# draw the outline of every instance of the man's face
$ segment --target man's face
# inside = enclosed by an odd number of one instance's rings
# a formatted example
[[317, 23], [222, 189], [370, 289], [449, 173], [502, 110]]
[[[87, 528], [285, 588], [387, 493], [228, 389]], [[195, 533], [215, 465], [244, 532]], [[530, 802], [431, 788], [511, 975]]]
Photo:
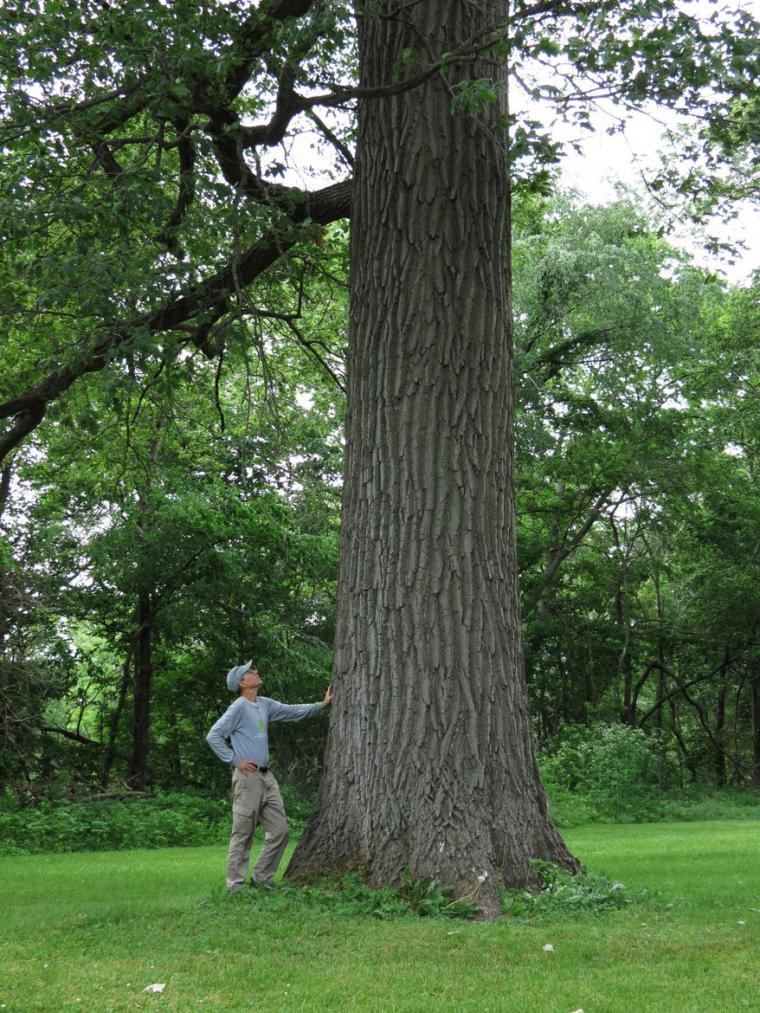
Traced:
[[261, 685], [263, 681], [259, 675], [258, 671], [254, 668], [252, 668], [243, 676], [240, 682], [240, 689], [250, 689], [257, 688]]

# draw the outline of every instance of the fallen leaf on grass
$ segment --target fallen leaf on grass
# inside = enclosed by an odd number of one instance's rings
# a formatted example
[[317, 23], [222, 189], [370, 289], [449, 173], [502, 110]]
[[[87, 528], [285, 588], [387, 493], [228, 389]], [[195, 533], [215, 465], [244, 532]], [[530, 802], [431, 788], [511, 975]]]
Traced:
[[150, 985], [143, 989], [144, 992], [151, 993], [163, 993], [166, 987], [166, 983], [155, 983]]

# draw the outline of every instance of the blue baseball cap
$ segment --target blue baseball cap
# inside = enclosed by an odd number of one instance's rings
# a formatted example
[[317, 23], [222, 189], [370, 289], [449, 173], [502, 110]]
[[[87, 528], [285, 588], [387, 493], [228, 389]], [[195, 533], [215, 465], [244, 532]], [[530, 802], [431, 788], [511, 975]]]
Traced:
[[228, 689], [233, 692], [239, 691], [240, 681], [247, 672], [250, 671], [253, 665], [253, 661], [251, 660], [248, 662], [232, 668], [228, 673], [226, 678]]

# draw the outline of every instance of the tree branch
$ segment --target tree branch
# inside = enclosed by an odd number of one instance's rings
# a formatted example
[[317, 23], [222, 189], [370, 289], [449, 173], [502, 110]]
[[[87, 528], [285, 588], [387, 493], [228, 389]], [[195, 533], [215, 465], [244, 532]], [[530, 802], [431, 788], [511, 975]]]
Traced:
[[[0, 462], [44, 419], [48, 405], [66, 391], [76, 380], [90, 372], [97, 372], [116, 356], [131, 347], [137, 335], [152, 334], [175, 329], [195, 319], [199, 325], [190, 339], [208, 355], [207, 338], [211, 325], [227, 312], [238, 290], [249, 285], [298, 241], [296, 237], [284, 237], [280, 230], [272, 230], [232, 262], [182, 296], [171, 300], [164, 306], [117, 326], [90, 345], [83, 341], [77, 348], [78, 358], [75, 363], [50, 374], [37, 385], [0, 404], [0, 418], [15, 420], [0, 439]], [[289, 212], [289, 224], [296, 225], [309, 219], [323, 226], [350, 215], [351, 183], [349, 179], [308, 194]]]
[[726, 666], [724, 662], [708, 673], [694, 678], [685, 682], [681, 681], [668, 667], [658, 660], [654, 660], [647, 665], [647, 674], [654, 668], [673, 679], [676, 684], [676, 688], [672, 690], [659, 699], [638, 721], [638, 726], [642, 725], [660, 709], [669, 700], [681, 693], [689, 702], [693, 704], [686, 691], [693, 686], [712, 678]]
[[51, 726], [40, 726], [40, 732], [57, 734], [69, 739], [83, 744], [96, 746], [103, 749], [104, 743], [92, 739], [78, 732], [73, 732], [62, 728]]
[[10, 498], [10, 488], [12, 468], [12, 462], [9, 461], [0, 473], [0, 519]]
[[547, 368], [542, 376], [542, 381], [546, 382], [557, 375], [568, 363], [568, 357], [573, 353], [585, 348], [592, 347], [603, 340], [615, 327], [606, 327], [592, 331], [583, 332], [561, 342], [538, 357], [537, 362]]
[[327, 141], [337, 150], [343, 159], [347, 166], [353, 169], [355, 162], [354, 156], [351, 151], [317, 114], [312, 108], [307, 114], [309, 118], [313, 121]]
[[[603, 490], [597, 497], [584, 521], [568, 541], [569, 524], [565, 531], [563, 543], [559, 547], [549, 549], [547, 561], [537, 587], [532, 594], [531, 608], [539, 603], [553, 583], [559, 569], [562, 564], [580, 545], [609, 502], [610, 490]], [[575, 520], [581, 519], [576, 516]]]
[[195, 197], [195, 184], [194, 171], [196, 154], [195, 147], [189, 134], [189, 120], [180, 120], [175, 124], [178, 132], [177, 144], [180, 164], [179, 187], [175, 206], [164, 228], [156, 238], [173, 254], [180, 260], [184, 259], [185, 254], [178, 243], [175, 235]]

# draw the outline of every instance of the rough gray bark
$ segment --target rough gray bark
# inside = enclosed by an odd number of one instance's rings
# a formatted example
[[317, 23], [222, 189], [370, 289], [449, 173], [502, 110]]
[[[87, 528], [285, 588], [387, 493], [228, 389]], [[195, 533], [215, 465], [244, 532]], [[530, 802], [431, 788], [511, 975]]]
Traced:
[[[405, 866], [415, 878], [432, 876], [464, 895], [476, 893], [486, 917], [498, 914], [498, 881], [517, 887], [537, 882], [530, 860], [539, 856], [578, 869], [549, 820], [532, 748], [522, 668], [515, 554], [511, 405], [511, 314], [508, 272], [509, 206], [504, 130], [506, 90], [502, 70], [484, 55], [466, 67], [470, 79], [496, 78], [501, 97], [478, 118], [451, 114], [449, 83], [440, 76], [420, 88], [380, 102], [361, 103], [352, 220], [352, 284], [346, 465], [334, 682], [336, 689], [324, 773], [315, 810], [288, 873], [363, 868], [373, 884], [393, 883]], [[449, 52], [506, 14], [506, 6], [424, 1], [406, 8], [403, 20], [365, 17], [359, 29], [363, 88], [390, 82], [401, 50]]]

